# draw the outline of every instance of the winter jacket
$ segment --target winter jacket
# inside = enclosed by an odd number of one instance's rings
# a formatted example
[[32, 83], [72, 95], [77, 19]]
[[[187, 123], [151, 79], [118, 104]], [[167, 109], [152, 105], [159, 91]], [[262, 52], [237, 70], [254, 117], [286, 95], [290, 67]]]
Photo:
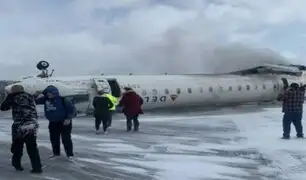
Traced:
[[143, 103], [143, 99], [134, 91], [130, 90], [131, 91], [126, 91], [123, 96], [121, 100], [120, 101], [118, 106], [122, 107], [123, 109], [123, 113], [127, 116], [133, 116], [141, 114], [143, 114], [142, 108], [141, 107]]
[[7, 111], [11, 109], [12, 109], [12, 116], [13, 120], [12, 131], [13, 140], [15, 139], [22, 138], [30, 134], [34, 134], [36, 137], [37, 133], [38, 126], [37, 119], [37, 113], [34, 98], [33, 96], [25, 92], [16, 92], [9, 94], [3, 102], [0, 107], [1, 111]]
[[114, 105], [111, 100], [107, 97], [103, 95], [101, 96], [95, 96], [93, 100], [93, 107], [95, 108], [94, 113], [95, 116], [108, 116], [110, 114], [110, 110]]
[[115, 111], [116, 109], [116, 105], [117, 107], [118, 102], [117, 98], [111, 95], [112, 94], [105, 93], [104, 96], [110, 99], [113, 105], [110, 109], [110, 111]]
[[[67, 119], [71, 119], [75, 117], [76, 111], [74, 106], [71, 102], [60, 96], [58, 89], [54, 86], [50, 85], [42, 92], [44, 96], [36, 99], [36, 104], [44, 104], [44, 108], [45, 116], [50, 122], [61, 122]], [[56, 97], [54, 97], [50, 99], [47, 97], [47, 93], [51, 93]]]

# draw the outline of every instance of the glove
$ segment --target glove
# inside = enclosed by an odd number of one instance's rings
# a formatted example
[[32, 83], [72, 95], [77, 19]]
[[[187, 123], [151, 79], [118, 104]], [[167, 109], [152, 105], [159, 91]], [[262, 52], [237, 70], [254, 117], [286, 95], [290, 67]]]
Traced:
[[71, 123], [71, 119], [66, 119], [65, 121], [64, 119], [63, 125], [70, 125]]
[[36, 91], [34, 94], [34, 96], [38, 96], [38, 95], [42, 94], [42, 91]]

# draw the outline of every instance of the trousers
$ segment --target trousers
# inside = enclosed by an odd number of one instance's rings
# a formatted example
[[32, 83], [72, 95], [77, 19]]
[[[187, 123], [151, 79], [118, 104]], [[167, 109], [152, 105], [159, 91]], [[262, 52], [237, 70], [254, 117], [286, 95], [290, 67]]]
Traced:
[[61, 139], [67, 156], [70, 157], [70, 156], [74, 156], [73, 149], [73, 145], [71, 137], [72, 126], [72, 122], [68, 125], [64, 125], [63, 122], [49, 122], [49, 127], [48, 125], [49, 131], [50, 139], [52, 146], [53, 154], [56, 155], [60, 155], [60, 139]]
[[303, 137], [303, 133], [302, 118], [302, 112], [285, 112], [283, 116], [283, 137], [290, 137], [291, 125], [292, 122], [295, 127], [296, 133], [297, 133], [297, 137]]
[[133, 120], [134, 130], [134, 131], [138, 131], [139, 129], [139, 121], [138, 119], [139, 115], [134, 115], [136, 116], [126, 116], [126, 121], [127, 131], [131, 131], [132, 127], [132, 122]]
[[103, 131], [106, 131], [110, 124], [109, 124], [111, 120], [110, 121], [111, 117], [111, 114], [109, 113], [101, 115], [95, 115], [95, 126], [96, 130], [99, 130], [100, 128], [101, 123], [102, 123], [103, 129]]
[[28, 135], [22, 138], [14, 138], [12, 142], [11, 149], [11, 153], [13, 154], [12, 159], [12, 165], [17, 169], [22, 169], [21, 161], [23, 154], [24, 143], [26, 146], [27, 153], [31, 162], [32, 168], [32, 169], [36, 171], [40, 171], [42, 167], [39, 152], [37, 145], [37, 137], [33, 134], [28, 134]]

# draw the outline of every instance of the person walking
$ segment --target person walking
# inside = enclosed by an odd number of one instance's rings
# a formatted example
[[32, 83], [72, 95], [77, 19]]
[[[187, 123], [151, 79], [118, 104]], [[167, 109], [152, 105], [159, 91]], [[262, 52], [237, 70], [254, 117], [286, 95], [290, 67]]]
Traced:
[[11, 128], [12, 132], [12, 138], [11, 153], [13, 154], [12, 159], [12, 166], [18, 171], [23, 171], [24, 169], [21, 164], [21, 160], [23, 155], [23, 148], [25, 143], [26, 145], [27, 153], [30, 159], [32, 167], [31, 173], [42, 173], [42, 167], [39, 152], [37, 145], [37, 131], [39, 126], [37, 120], [37, 113], [34, 98], [33, 96], [25, 92], [23, 86], [19, 85], [14, 85], [6, 98], [2, 103], [0, 107], [1, 111], [7, 111], [12, 109], [12, 113], [13, 123]]
[[102, 121], [103, 126], [103, 130], [104, 134], [107, 134], [107, 128], [109, 127], [110, 117], [111, 119], [111, 114], [110, 110], [114, 105], [108, 97], [106, 97], [104, 91], [98, 91], [97, 94], [98, 95], [94, 97], [93, 102], [94, 111], [95, 123], [96, 133], [99, 134], [100, 126]]
[[139, 129], [139, 122], [138, 118], [140, 114], [143, 114], [142, 108], [143, 100], [133, 89], [129, 87], [125, 87], [124, 89], [125, 91], [118, 105], [119, 106], [123, 108], [123, 113], [125, 114], [126, 118], [126, 129], [129, 133], [132, 129], [132, 120], [133, 122], [134, 128], [134, 132], [137, 132]]
[[[42, 91], [43, 96], [39, 98], [36, 98], [36, 104], [44, 104], [44, 108], [45, 116], [49, 121], [49, 127], [48, 125], [49, 130], [50, 142], [51, 140], [53, 154], [51, 158], [57, 157], [61, 155], [60, 150], [60, 137], [61, 139], [67, 156], [70, 160], [74, 156], [73, 149], [73, 143], [71, 138], [72, 126], [72, 120], [76, 115], [76, 109], [73, 103], [61, 96], [59, 90], [55, 86], [51, 85]], [[36, 97], [40, 92], [35, 93]]]
[[113, 105], [109, 110], [110, 110], [110, 115], [108, 125], [108, 127], [111, 127], [112, 123], [112, 117], [116, 110], [116, 106], [118, 105], [118, 101], [117, 98], [108, 93], [104, 93], [104, 97], [105, 95], [108, 99], [109, 98]]

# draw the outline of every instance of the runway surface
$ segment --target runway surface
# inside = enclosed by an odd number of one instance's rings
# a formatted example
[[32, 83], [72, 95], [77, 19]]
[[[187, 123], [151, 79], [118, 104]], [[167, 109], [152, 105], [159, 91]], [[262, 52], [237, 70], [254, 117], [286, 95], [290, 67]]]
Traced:
[[[260, 111], [250, 111], [243, 113], [245, 109], [240, 108], [236, 109], [225, 109], [209, 113], [184, 113], [173, 115], [145, 115], [140, 118], [141, 122], [140, 133], [125, 133], [125, 121], [121, 116], [116, 117], [108, 135], [96, 135], [93, 128], [94, 124], [92, 118], [78, 118], [74, 120], [73, 139], [76, 157], [74, 161], [67, 161], [64, 155], [61, 159], [52, 160], [48, 158], [51, 154], [46, 119], [40, 119], [39, 142], [39, 148], [44, 166], [44, 172], [41, 176], [29, 174], [30, 166], [26, 152], [23, 159], [25, 172], [16, 172], [10, 165], [10, 134], [11, 118], [4, 118], [0, 119], [0, 167], [1, 179], [44, 180], [147, 180], [238, 180], [263, 180], [267, 179], [284, 180], [293, 180], [305, 179], [306, 171], [306, 146], [304, 140], [297, 139], [287, 140], [281, 140], [281, 121], [282, 115], [280, 108], [267, 108]], [[292, 137], [296, 134], [293, 128]]]

